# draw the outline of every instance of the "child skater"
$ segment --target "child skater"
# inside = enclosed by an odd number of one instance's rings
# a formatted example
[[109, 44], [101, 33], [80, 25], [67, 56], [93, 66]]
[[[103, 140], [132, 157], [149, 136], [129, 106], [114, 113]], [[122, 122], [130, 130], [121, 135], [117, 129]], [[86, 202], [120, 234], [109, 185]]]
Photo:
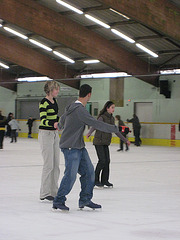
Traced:
[[11, 128], [11, 142], [9, 143], [13, 143], [13, 141], [17, 142], [17, 133], [16, 132], [19, 128], [19, 124], [18, 123], [14, 118], [13, 116], [11, 121], [8, 122], [10, 123], [8, 123]]
[[[103, 131], [97, 130], [96, 129], [95, 135], [93, 141], [93, 145], [95, 145], [95, 147], [97, 154], [98, 158], [98, 162], [95, 171], [95, 186], [100, 187], [106, 186], [109, 187], [113, 187], [113, 184], [109, 182], [109, 169], [110, 161], [109, 146], [111, 142], [112, 134], [113, 133], [107, 133]], [[115, 108], [115, 104], [111, 101], [107, 101], [105, 104], [98, 117], [98, 120], [109, 124], [114, 125], [115, 124], [115, 120], [113, 116], [113, 115]], [[130, 142], [119, 132], [115, 134], [121, 139], [128, 144], [130, 144]], [[91, 128], [87, 135], [86, 134], [87, 138], [91, 135], [95, 128]]]
[[[126, 135], [130, 132], [131, 132], [129, 128], [130, 127], [125, 126], [124, 122], [121, 120], [121, 116], [120, 115], [116, 115], [115, 118], [116, 121], [117, 119], [118, 123], [119, 131], [120, 131], [122, 135], [126, 138]], [[124, 142], [121, 138], [120, 141], [120, 148], [116, 151], [123, 151], [123, 146]], [[125, 143], [126, 147], [126, 150], [124, 151], [128, 151], [129, 149], [128, 145], [129, 144]]]

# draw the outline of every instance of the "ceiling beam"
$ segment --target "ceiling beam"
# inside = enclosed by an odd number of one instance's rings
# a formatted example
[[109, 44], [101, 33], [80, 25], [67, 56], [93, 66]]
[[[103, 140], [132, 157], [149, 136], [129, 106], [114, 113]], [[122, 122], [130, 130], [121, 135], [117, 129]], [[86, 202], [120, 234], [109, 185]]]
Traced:
[[9, 73], [8, 70], [1, 70], [0, 73], [0, 86], [3, 87], [4, 87], [13, 91], [16, 91], [17, 89], [17, 81], [15, 79], [16, 76], [12, 74]]
[[[76, 51], [77, 51], [97, 59], [113, 68], [117, 71], [124, 71], [132, 75], [137, 75], [155, 73], [157, 72], [157, 68], [143, 61], [137, 57], [133, 54], [129, 52], [107, 40], [96, 33], [86, 28], [50, 9], [31, 0], [0, 0], [0, 15], [3, 20], [10, 22], [28, 30], [35, 33], [59, 43], [61, 43]], [[154, 84], [154, 79], [152, 79], [152, 84]]]
[[106, 4], [110, 7], [145, 25], [171, 38], [180, 42], [180, 9], [169, 1], [165, 0], [150, 0], [152, 1], [138, 0], [134, 1], [130, 0], [97, 0], [100, 2], [104, 4]]
[[168, 65], [167, 63], [170, 63], [171, 65], [171, 61], [175, 59], [180, 56], [180, 54], [176, 54], [176, 55], [172, 57], [166, 61], [162, 64], [161, 64], [160, 68], [161, 68]]
[[102, 6], [89, 7], [81, 9], [84, 11], [82, 12], [88, 13], [89, 12], [95, 11], [99, 10], [98, 11], [102, 10], [106, 10], [110, 9], [106, 6], [100, 5]]
[[[67, 67], [60, 64], [48, 57], [40, 53], [36, 50], [30, 48], [20, 43], [1, 34], [0, 35], [0, 57], [6, 60], [32, 70], [36, 72], [54, 79], [59, 79], [72, 78], [77, 73], [73, 71], [65, 68]], [[77, 82], [71, 81], [67, 81], [69, 82], [61, 81], [65, 84], [78, 89], [79, 85], [80, 84], [76, 81]]]

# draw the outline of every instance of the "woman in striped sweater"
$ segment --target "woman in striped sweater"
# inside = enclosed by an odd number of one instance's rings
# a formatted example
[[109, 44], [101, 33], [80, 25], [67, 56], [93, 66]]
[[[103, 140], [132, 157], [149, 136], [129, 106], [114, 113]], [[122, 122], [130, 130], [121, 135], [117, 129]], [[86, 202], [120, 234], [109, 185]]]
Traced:
[[54, 127], [54, 123], [59, 121], [58, 112], [58, 106], [55, 98], [58, 95], [60, 86], [56, 81], [47, 81], [44, 87], [44, 90], [46, 94], [46, 98], [43, 98], [39, 106], [40, 114], [40, 119], [41, 121], [39, 127], [39, 132], [38, 139], [41, 147], [44, 164], [43, 165], [40, 193], [40, 200], [45, 201], [43, 200], [53, 201], [54, 197], [57, 193], [58, 187], [58, 183], [60, 171], [59, 166], [59, 157], [60, 153], [59, 146], [59, 136], [58, 132]]

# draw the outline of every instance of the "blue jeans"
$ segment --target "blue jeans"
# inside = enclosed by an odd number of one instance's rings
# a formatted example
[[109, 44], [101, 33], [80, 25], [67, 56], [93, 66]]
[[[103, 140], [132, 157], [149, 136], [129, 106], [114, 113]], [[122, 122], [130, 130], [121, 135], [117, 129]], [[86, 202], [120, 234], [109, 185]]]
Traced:
[[80, 175], [81, 191], [80, 193], [79, 206], [85, 205], [89, 203], [93, 196], [94, 180], [95, 182], [94, 168], [91, 161], [87, 151], [86, 148], [78, 149], [72, 149], [64, 148], [60, 150], [63, 152], [65, 160], [65, 170], [64, 175], [61, 182], [57, 195], [54, 200], [54, 204], [63, 203], [65, 203], [66, 199], [66, 195], [70, 192], [76, 180], [76, 176], [78, 172]]

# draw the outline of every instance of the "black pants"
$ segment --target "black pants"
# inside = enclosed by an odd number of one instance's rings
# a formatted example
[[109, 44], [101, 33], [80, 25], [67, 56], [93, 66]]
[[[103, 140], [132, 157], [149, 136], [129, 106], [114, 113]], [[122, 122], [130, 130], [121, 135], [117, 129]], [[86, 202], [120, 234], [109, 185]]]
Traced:
[[135, 143], [136, 146], [140, 146], [142, 141], [141, 142], [140, 135], [140, 128], [136, 129], [134, 129]]
[[31, 135], [32, 131], [32, 126], [28, 126], [28, 135]]
[[3, 147], [3, 143], [5, 132], [5, 130], [0, 130], [0, 149], [4, 148]]
[[7, 127], [6, 136], [10, 137], [11, 135], [11, 128], [8, 124]]
[[[123, 146], [124, 142], [121, 138], [120, 141], [120, 149], [122, 149], [123, 151]], [[121, 132], [121, 133], [126, 139], [126, 134]], [[125, 142], [126, 146], [126, 150], [128, 150], [128, 144], [126, 143]]]
[[[101, 182], [103, 184], [107, 183], [109, 179], [109, 168], [110, 160], [109, 147], [106, 145], [95, 145], [95, 147], [97, 154], [98, 158], [98, 162], [95, 171], [95, 182]], [[101, 175], [101, 181], [100, 178], [100, 173]]]
[[16, 133], [16, 130], [11, 130], [11, 141], [12, 143], [14, 139], [16, 143], [17, 140]]

